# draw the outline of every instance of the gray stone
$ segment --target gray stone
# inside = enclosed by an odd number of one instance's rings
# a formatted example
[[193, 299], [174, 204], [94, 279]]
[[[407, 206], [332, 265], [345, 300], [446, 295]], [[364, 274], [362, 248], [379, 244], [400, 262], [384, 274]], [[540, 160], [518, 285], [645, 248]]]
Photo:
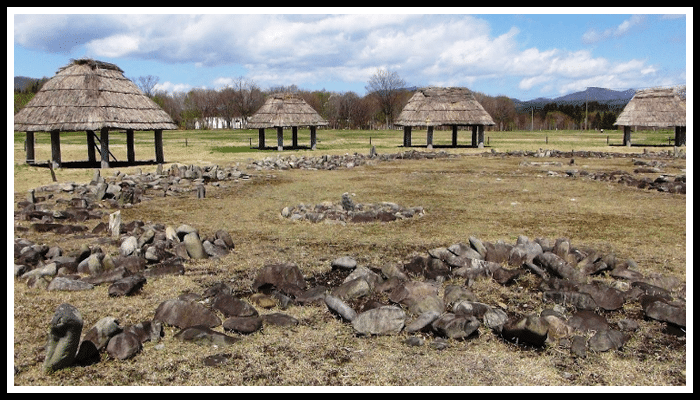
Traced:
[[343, 256], [335, 259], [332, 261], [331, 266], [333, 268], [349, 269], [353, 269], [356, 268], [357, 264], [356, 260], [355, 260], [351, 257], [347, 256]]
[[500, 333], [508, 318], [506, 312], [499, 308], [492, 307], [483, 315], [483, 324], [487, 327], [498, 333]]
[[183, 241], [188, 254], [190, 258], [197, 259], [204, 259], [208, 258], [208, 256], [204, 249], [204, 248], [197, 232], [189, 232], [184, 236]]
[[212, 308], [213, 308], [221, 312], [226, 317], [243, 317], [258, 316], [258, 311], [251, 305], [247, 302], [236, 297], [228, 293], [218, 293], [212, 301]]
[[361, 277], [356, 278], [351, 280], [343, 283], [339, 286], [332, 289], [331, 292], [332, 295], [341, 299], [342, 300], [348, 300], [364, 296], [370, 293], [371, 289], [369, 284], [366, 280]]
[[113, 358], [120, 360], [126, 360], [138, 354], [142, 349], [142, 345], [138, 337], [134, 334], [130, 332], [123, 332], [116, 335], [110, 339], [106, 349], [107, 353]]
[[685, 305], [673, 304], [663, 298], [656, 296], [643, 295], [640, 300], [646, 317], [656, 320], [670, 323], [677, 326], [685, 328], [686, 326], [686, 309]]
[[141, 290], [144, 284], [145, 285], [147, 281], [145, 277], [141, 275], [132, 275], [118, 280], [111, 284], [108, 290], [108, 295], [111, 297], [130, 296]]
[[450, 313], [445, 313], [435, 320], [431, 324], [434, 331], [445, 337], [458, 340], [465, 339], [477, 333], [480, 323], [474, 316], [463, 316]]
[[50, 291], [73, 291], [90, 290], [94, 288], [94, 285], [84, 281], [77, 279], [73, 279], [61, 276], [57, 276], [52, 279], [46, 289]]
[[333, 295], [329, 294], [324, 297], [325, 303], [330, 310], [335, 313], [339, 315], [344, 319], [351, 322], [356, 318], [357, 314], [350, 306], [341, 299]]
[[629, 338], [629, 335], [615, 330], [610, 329], [604, 330], [597, 331], [595, 335], [588, 340], [588, 346], [592, 351], [601, 352], [612, 350], [616, 350], [622, 348]]
[[262, 318], [256, 315], [255, 316], [235, 317], [230, 317], [225, 320], [222, 325], [225, 330], [233, 331], [238, 333], [247, 334], [255, 332], [262, 328]]
[[80, 337], [83, 325], [83, 320], [79, 311], [73, 306], [67, 303], [63, 303], [57, 308], [49, 326], [49, 334], [46, 347], [46, 355], [44, 360], [43, 367], [46, 372], [50, 372], [67, 367], [73, 364], [80, 342]]
[[428, 311], [421, 314], [414, 320], [412, 322], [405, 326], [404, 331], [410, 333], [421, 331], [427, 328], [430, 328], [432, 323], [441, 315], [440, 312], [434, 311]]
[[405, 313], [400, 307], [392, 306], [384, 306], [372, 309], [358, 314], [352, 321], [352, 326], [359, 334], [366, 335], [390, 335], [399, 333], [404, 326], [406, 317]]
[[547, 338], [547, 334], [549, 329], [549, 325], [546, 319], [531, 314], [524, 317], [509, 319], [503, 327], [501, 333], [505, 339], [519, 344], [528, 344], [540, 347], [544, 345]]
[[221, 321], [215, 313], [204, 305], [194, 302], [175, 299], [171, 299], [163, 302], [159, 305], [155, 312], [154, 321], [160, 321], [166, 324], [184, 329], [191, 326], [202, 325], [212, 327], [221, 325]]
[[127, 236], [122, 242], [120, 246], [119, 254], [124, 257], [132, 255], [138, 247], [138, 239], [133, 236]]
[[183, 329], [174, 335], [174, 338], [178, 340], [196, 343], [202, 345], [217, 345], [221, 346], [234, 344], [241, 340], [241, 338], [229, 336], [220, 332], [215, 331], [206, 326], [197, 325], [189, 327]]

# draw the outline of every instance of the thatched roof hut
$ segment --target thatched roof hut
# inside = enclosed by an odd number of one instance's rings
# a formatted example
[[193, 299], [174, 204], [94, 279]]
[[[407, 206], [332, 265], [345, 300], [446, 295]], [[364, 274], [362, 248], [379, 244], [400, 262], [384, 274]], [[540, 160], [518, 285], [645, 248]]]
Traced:
[[434, 126], [452, 126], [453, 133], [452, 138], [452, 145], [457, 146], [457, 127], [462, 126], [472, 126], [472, 143], [475, 147], [478, 143], [483, 146], [483, 126], [488, 125], [495, 125], [494, 121], [477, 100], [474, 95], [468, 88], [456, 87], [427, 87], [417, 90], [405, 106], [395, 122], [395, 125], [404, 126], [404, 146], [410, 146], [411, 128], [415, 126], [426, 126], [428, 130], [428, 147], [432, 147], [432, 132]]
[[297, 128], [301, 126], [308, 126], [311, 131], [311, 148], [315, 150], [316, 140], [316, 127], [328, 125], [328, 121], [324, 119], [307, 103], [298, 95], [290, 93], [278, 93], [269, 96], [265, 102], [255, 114], [250, 117], [247, 124], [249, 128], [259, 128], [259, 149], [265, 148], [265, 143], [264, 132], [265, 128], [276, 128], [277, 132], [278, 150], [283, 150], [283, 138], [282, 134], [285, 127], [292, 127], [293, 144], [292, 147], [297, 148]]
[[[155, 130], [156, 162], [163, 163], [162, 140], [162, 131], [177, 129], [170, 116], [148, 97], [130, 80], [123, 75], [123, 71], [114, 64], [90, 59], [79, 59], [58, 70], [55, 76], [46, 82], [42, 88], [26, 106], [14, 116], [14, 130], [27, 132], [27, 163], [34, 163], [33, 132], [51, 132], [52, 152], [52, 161], [61, 165], [59, 131], [86, 131], [88, 142], [88, 163], [95, 163], [95, 138], [100, 142], [101, 167], [109, 167], [109, 153], [108, 130], [127, 130], [127, 163], [134, 163], [133, 140], [133, 130]], [[100, 131], [101, 137], [97, 138], [95, 131]]]
[[685, 103], [681, 99], [679, 95], [671, 88], [653, 88], [637, 91], [633, 97], [616, 120], [615, 125], [624, 127], [624, 132], [623, 143], [628, 146], [631, 145], [631, 126], [652, 127], [675, 127], [676, 131], [676, 145], [679, 146], [685, 143], [686, 111]]

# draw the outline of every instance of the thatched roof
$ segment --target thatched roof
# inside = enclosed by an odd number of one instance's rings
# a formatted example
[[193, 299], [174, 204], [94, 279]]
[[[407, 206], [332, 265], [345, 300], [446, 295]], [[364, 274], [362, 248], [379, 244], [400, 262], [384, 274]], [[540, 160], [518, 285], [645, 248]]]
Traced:
[[671, 126], [686, 126], [686, 109], [685, 104], [672, 88], [664, 89], [651, 89], [639, 90], [630, 101], [616, 120], [615, 125], [622, 126], [668, 127]]
[[79, 59], [58, 70], [55, 76], [46, 82], [41, 89], [27, 105], [14, 116], [14, 131], [85, 131], [89, 130], [98, 131], [105, 127], [111, 129], [132, 129], [136, 130], [177, 129], [170, 116], [148, 97], [130, 80], [125, 77], [122, 70], [114, 64], [88, 59]]
[[495, 125], [494, 121], [477, 100], [469, 89], [456, 87], [441, 88], [437, 87], [426, 87], [418, 90], [410, 99], [396, 120], [394, 125], [403, 126], [429, 126], [452, 125]]
[[300, 96], [289, 93], [281, 93], [271, 95], [254, 115], [251, 116], [247, 124], [247, 128], [267, 128], [297, 126], [315, 126], [328, 125], [328, 121], [324, 119], [309, 105]]

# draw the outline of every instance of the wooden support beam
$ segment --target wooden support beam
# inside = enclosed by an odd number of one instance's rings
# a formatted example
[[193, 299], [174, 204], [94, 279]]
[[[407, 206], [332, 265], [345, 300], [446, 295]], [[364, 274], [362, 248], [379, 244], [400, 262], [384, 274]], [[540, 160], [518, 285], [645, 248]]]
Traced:
[[310, 145], [312, 150], [315, 150], [316, 148], [317, 139], [316, 136], [316, 126], [311, 126], [310, 129]]
[[432, 126], [428, 126], [427, 129], [427, 147], [428, 149], [432, 149], [433, 147], [433, 133], [434, 127]]
[[297, 126], [293, 126], [292, 129], [292, 144], [293, 148], [299, 147], [298, 146], [298, 128]]
[[679, 146], [686, 145], [686, 127], [684, 126], [676, 126], [675, 129], [675, 146]]
[[33, 164], [35, 161], [34, 137], [34, 132], [32, 131], [27, 131], [26, 134], [25, 148], [26, 150], [26, 163], [29, 164]]
[[278, 151], [282, 151], [283, 149], [283, 128], [281, 127], [277, 127], [277, 145]]
[[259, 149], [264, 149], [265, 145], [265, 129], [263, 128], [259, 128]]
[[623, 145], [629, 147], [631, 147], [631, 127], [629, 126], [624, 126], [623, 131]]
[[477, 147], [478, 145], [478, 126], [476, 125], [472, 125], [472, 147]]
[[134, 163], [135, 161], [134, 136], [134, 130], [132, 129], [127, 129], [126, 133], [127, 153], [127, 161], [130, 163]]
[[403, 130], [404, 132], [404, 136], [403, 143], [404, 147], [410, 147], [411, 145], [411, 135], [412, 127], [410, 126], [404, 126]]
[[457, 146], [457, 136], [458, 130], [457, 125], [453, 125], [452, 128], [452, 146], [455, 147]]
[[90, 130], [89, 129], [86, 133], [87, 144], [88, 160], [91, 164], [96, 162], [95, 151], [95, 141], [94, 139], [95, 135], [94, 131]]
[[484, 146], [484, 125], [478, 125], [478, 130], [477, 128], [478, 134], [478, 148], [483, 148]]
[[52, 162], [55, 162], [59, 167], [61, 163], [60, 137], [60, 133], [59, 130], [53, 130], [50, 132], [51, 138], [51, 146]]
[[158, 163], [163, 163], [164, 161], [163, 144], [163, 135], [162, 137], [163, 130], [161, 129], [155, 129], [154, 132], [155, 151], [156, 161]]
[[101, 168], [109, 168], [109, 132], [108, 128], [104, 127], [101, 130], [100, 140], [101, 146], [101, 152], [100, 150], [101, 158]]

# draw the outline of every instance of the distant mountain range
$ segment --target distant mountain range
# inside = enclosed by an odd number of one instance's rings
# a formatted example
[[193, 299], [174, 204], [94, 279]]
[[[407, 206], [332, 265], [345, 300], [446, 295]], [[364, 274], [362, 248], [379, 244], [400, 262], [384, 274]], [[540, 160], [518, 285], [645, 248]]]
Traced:
[[22, 90], [36, 81], [39, 79], [20, 76], [15, 76], [14, 79], [14, 89], [17, 90]]
[[552, 99], [548, 98], [537, 98], [532, 100], [524, 101], [513, 99], [517, 109], [528, 109], [533, 106], [537, 108], [549, 103], [578, 105], [583, 104], [587, 101], [590, 102], [595, 101], [602, 104], [615, 105], [626, 105], [634, 95], [636, 91], [635, 89], [629, 89], [622, 91], [618, 91], [610, 89], [595, 87], [589, 87], [586, 90], [572, 93]]

